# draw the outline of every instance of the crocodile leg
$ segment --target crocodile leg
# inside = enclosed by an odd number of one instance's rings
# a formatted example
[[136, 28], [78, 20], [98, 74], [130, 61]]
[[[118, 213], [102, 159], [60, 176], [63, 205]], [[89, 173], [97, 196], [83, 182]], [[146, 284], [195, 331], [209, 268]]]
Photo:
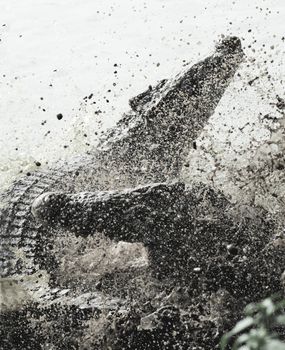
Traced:
[[[151, 273], [160, 278], [172, 278], [178, 280], [178, 284], [198, 282], [197, 291], [204, 289], [213, 291], [225, 288], [236, 296], [243, 298], [253, 294], [265, 297], [269, 282], [273, 291], [280, 291], [280, 276], [285, 267], [284, 248], [273, 247], [272, 236], [276, 228], [274, 222], [266, 219], [266, 213], [255, 209], [256, 218], [246, 220], [238, 215], [232, 216], [233, 207], [223, 194], [202, 184], [196, 184], [190, 190], [181, 182], [174, 183], [158, 183], [120, 191], [109, 191], [93, 193], [84, 192], [76, 194], [54, 193], [45, 194], [35, 202], [32, 209], [35, 216], [50, 226], [62, 227], [83, 236], [92, 235], [102, 232], [111, 239], [132, 242], [142, 242], [148, 248]], [[261, 248], [267, 259], [261, 259], [259, 255]], [[275, 265], [274, 272], [270, 270]], [[256, 264], [250, 263], [255, 260]]]
[[[42, 222], [51, 227], [61, 227], [69, 230], [79, 235], [92, 235], [101, 232], [111, 239], [133, 242], [141, 242], [146, 244], [152, 242], [156, 231], [158, 230], [167, 230], [165, 224], [170, 222], [170, 217], [174, 219], [173, 215], [177, 216], [187, 201], [187, 194], [184, 184], [178, 182], [170, 184], [164, 183], [159, 183], [118, 191], [86, 192], [75, 194], [56, 193], [52, 192], [43, 194], [35, 200], [32, 206], [32, 212], [35, 217]], [[160, 235], [163, 241], [164, 236]], [[160, 226], [164, 222], [163, 227]]]

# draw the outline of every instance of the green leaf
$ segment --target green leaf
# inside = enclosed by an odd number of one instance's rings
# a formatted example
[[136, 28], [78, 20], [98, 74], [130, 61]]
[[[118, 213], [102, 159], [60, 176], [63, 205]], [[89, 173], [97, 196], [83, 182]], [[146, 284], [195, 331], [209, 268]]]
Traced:
[[251, 317], [246, 317], [237, 323], [233, 329], [228, 333], [230, 337], [239, 333], [249, 327], [253, 325], [254, 323], [254, 319]]
[[276, 319], [276, 321], [278, 324], [285, 325], [285, 314], [283, 315], [279, 315]]
[[272, 339], [270, 340], [268, 340], [268, 341], [264, 347], [262, 347], [262, 350], [285, 350], [285, 343], [282, 342], [278, 340]]
[[244, 313], [245, 311], [245, 314], [249, 316], [254, 314], [257, 310], [257, 305], [253, 303], [248, 304], [245, 308]]
[[243, 333], [245, 334], [241, 334], [236, 340], [233, 346], [233, 350], [237, 350], [236, 349], [240, 350], [240, 349], [248, 346], [245, 344], [244, 343], [248, 342], [249, 336], [249, 334], [247, 333]]
[[227, 346], [229, 341], [232, 336], [237, 334], [246, 329], [254, 324], [254, 319], [251, 317], [247, 317], [237, 323], [233, 329], [222, 337], [220, 345], [222, 350], [226, 349], [226, 345]]
[[274, 304], [272, 300], [270, 299], [272, 298], [268, 298], [264, 300], [263, 300], [261, 304], [265, 309], [266, 313], [267, 316], [268, 314], [268, 316], [273, 314], [274, 313], [276, 309]]
[[224, 334], [226, 335], [223, 335], [220, 342], [220, 346], [222, 350], [225, 350], [227, 346], [230, 339], [230, 335], [229, 337], [228, 334]]
[[247, 342], [250, 336], [248, 333], [245, 333], [241, 335], [237, 338], [236, 343], [238, 345], [240, 345], [246, 342], [246, 340]]

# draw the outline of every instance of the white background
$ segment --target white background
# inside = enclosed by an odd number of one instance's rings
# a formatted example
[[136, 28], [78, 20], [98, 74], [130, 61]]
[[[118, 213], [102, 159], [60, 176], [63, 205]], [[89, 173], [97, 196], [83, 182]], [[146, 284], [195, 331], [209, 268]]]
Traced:
[[[278, 93], [284, 93], [282, 78], [284, 74], [284, 31], [285, 5], [284, 0], [210, 0], [116, 0], [0, 0], [0, 156], [1, 186], [10, 181], [21, 171], [33, 167], [34, 159], [44, 163], [77, 152], [81, 152], [91, 147], [84, 143], [94, 144], [96, 139], [95, 132], [116, 122], [122, 113], [128, 109], [128, 99], [162, 78], [168, 77], [179, 71], [185, 61], [194, 63], [208, 54], [222, 34], [237, 35], [243, 39], [243, 45], [248, 57], [256, 59], [255, 66], [246, 70], [246, 76], [254, 78], [257, 70], [271, 72]], [[253, 115], [246, 112], [245, 103], [249, 105], [253, 114], [260, 101], [254, 101], [258, 95], [254, 94], [244, 101], [244, 94], [237, 94], [235, 89], [230, 100], [243, 107], [241, 113], [244, 121], [254, 119]], [[276, 94], [264, 80], [257, 85], [258, 94], [269, 99], [266, 103]], [[226, 118], [229, 125], [232, 118], [243, 119], [227, 113]], [[86, 102], [82, 99], [92, 93], [94, 97]], [[229, 106], [225, 103], [219, 108], [222, 112]], [[58, 113], [63, 113], [63, 119], [59, 121], [56, 117]], [[95, 114], [99, 109], [103, 113]]]

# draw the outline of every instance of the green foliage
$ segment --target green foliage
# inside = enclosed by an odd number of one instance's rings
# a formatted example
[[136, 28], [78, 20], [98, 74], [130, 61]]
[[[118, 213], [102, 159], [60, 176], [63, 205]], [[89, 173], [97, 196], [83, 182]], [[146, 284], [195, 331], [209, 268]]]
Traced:
[[285, 300], [281, 301], [274, 297], [272, 298], [268, 298], [257, 304], [249, 304], [245, 309], [245, 313], [246, 317], [237, 323], [233, 329], [222, 337], [221, 344], [221, 349], [224, 350], [228, 348], [229, 343], [233, 338], [235, 339], [232, 346], [232, 350], [285, 350], [285, 343], [279, 340], [273, 329], [277, 326], [285, 326], [285, 313], [284, 315]]

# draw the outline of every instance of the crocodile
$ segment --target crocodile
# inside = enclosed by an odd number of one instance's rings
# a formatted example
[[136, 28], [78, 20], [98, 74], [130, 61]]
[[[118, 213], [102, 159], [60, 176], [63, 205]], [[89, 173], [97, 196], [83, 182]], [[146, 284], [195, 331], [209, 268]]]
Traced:
[[53, 167], [43, 170], [30, 173], [16, 181], [1, 197], [2, 206], [0, 220], [0, 239], [1, 245], [0, 266], [1, 278], [16, 274], [32, 274], [38, 269], [51, 271], [54, 265], [54, 258], [49, 250], [48, 239], [50, 235], [48, 229], [36, 221], [31, 212], [31, 203], [44, 192], [53, 191], [70, 192], [107, 190], [175, 179], [179, 174], [188, 150], [209, 119], [244, 57], [239, 38], [234, 37], [224, 38], [217, 46], [214, 53], [172, 79], [162, 81], [156, 86], [130, 100], [131, 111], [123, 116], [116, 126], [105, 134], [94, 152], [77, 157], [69, 162], [60, 162]]
[[[74, 290], [69, 297], [59, 288], [52, 289], [33, 307], [5, 313], [4, 322], [13, 328], [19, 321], [22, 328], [31, 314], [39, 322], [42, 317], [46, 317], [51, 325], [44, 334], [31, 327], [26, 328], [24, 334], [26, 348], [42, 349], [41, 340], [46, 348], [81, 348], [79, 344], [86, 322], [92, 322], [103, 309], [109, 309], [119, 319], [115, 327], [104, 328], [102, 343], [98, 345], [95, 338], [84, 348], [113, 349], [171, 349], [175, 348], [188, 349], [191, 342], [201, 346], [203, 336], [208, 342], [202, 349], [213, 349], [217, 344], [220, 326], [214, 326], [211, 317], [205, 316], [211, 308], [211, 293], [228, 306], [227, 298], [231, 300], [231, 306], [239, 304], [239, 311], [246, 302], [259, 299], [269, 292], [276, 292], [280, 290], [279, 276], [284, 268], [284, 250], [278, 248], [278, 241], [272, 242], [270, 233], [275, 231], [275, 223], [262, 212], [254, 220], [244, 213], [238, 222], [230, 217], [233, 208], [222, 194], [204, 185], [195, 184], [189, 189], [177, 180], [189, 150], [207, 123], [244, 58], [240, 40], [235, 37], [227, 37], [217, 44], [213, 54], [184, 71], [172, 79], [164, 80], [130, 100], [131, 111], [125, 114], [115, 127], [107, 131], [93, 151], [70, 160], [60, 162], [52, 167], [30, 173], [16, 181], [1, 197], [0, 235], [1, 245], [0, 268], [2, 279], [20, 275], [32, 275], [36, 272], [46, 270], [51, 275], [56, 275], [57, 258], [52, 246], [53, 233], [63, 228], [74, 232], [80, 236], [88, 236], [99, 228], [112, 239], [144, 243], [148, 248], [151, 268], [162, 287], [169, 291], [178, 286], [186, 288], [188, 315], [183, 307], [179, 310], [176, 296], [162, 298], [161, 308], [154, 310], [152, 305], [142, 305], [134, 313], [130, 302], [119, 299], [114, 308], [114, 299], [108, 299], [102, 306], [98, 292]], [[24, 348], [11, 336], [5, 339], [5, 349]], [[158, 324], [162, 318], [163, 326], [174, 328], [164, 330], [158, 327], [153, 330], [149, 324], [149, 319], [155, 319]], [[187, 234], [193, 225], [200, 234], [199, 238]], [[167, 346], [165, 332], [175, 335]], [[227, 314], [230, 325], [235, 318], [232, 311]], [[197, 342], [188, 331], [189, 327], [196, 331]], [[66, 339], [66, 343], [58, 338], [61, 332]], [[189, 256], [189, 247], [198, 254]], [[175, 306], [169, 304], [174, 297]], [[182, 332], [180, 340], [174, 338]], [[150, 238], [149, 231], [156, 233]], [[50, 345], [46, 340], [53, 337]], [[137, 231], [138, 222], [143, 223]], [[189, 316], [191, 320], [181, 322]], [[186, 234], [178, 235], [185, 229]], [[180, 249], [186, 241], [185, 249]], [[8, 342], [15, 344], [9, 347]]]

